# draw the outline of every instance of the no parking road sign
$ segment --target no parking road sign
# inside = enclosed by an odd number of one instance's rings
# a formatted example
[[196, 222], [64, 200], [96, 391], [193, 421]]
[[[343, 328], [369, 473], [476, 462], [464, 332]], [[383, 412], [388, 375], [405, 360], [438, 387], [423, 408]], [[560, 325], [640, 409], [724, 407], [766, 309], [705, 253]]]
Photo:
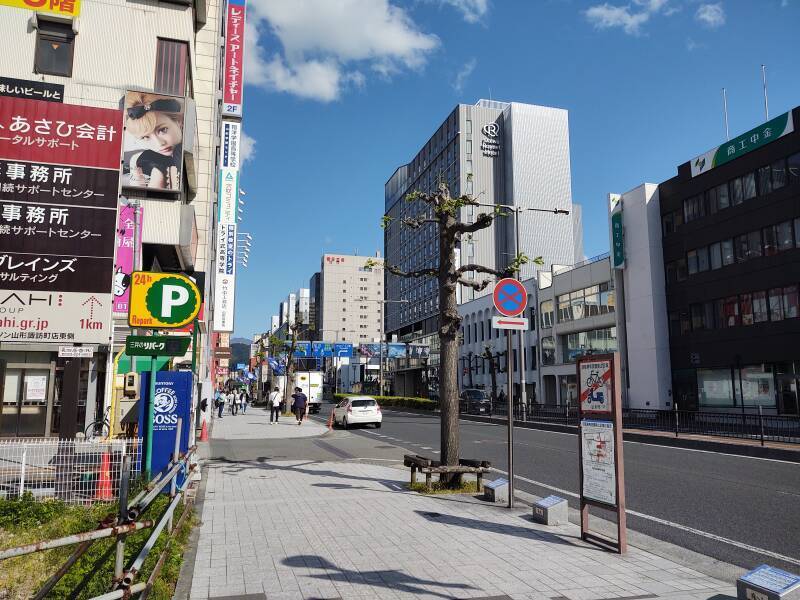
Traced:
[[522, 283], [516, 279], [512, 278], [504, 278], [495, 285], [493, 296], [494, 305], [497, 311], [502, 315], [506, 317], [514, 317], [523, 313], [527, 305], [527, 291]]

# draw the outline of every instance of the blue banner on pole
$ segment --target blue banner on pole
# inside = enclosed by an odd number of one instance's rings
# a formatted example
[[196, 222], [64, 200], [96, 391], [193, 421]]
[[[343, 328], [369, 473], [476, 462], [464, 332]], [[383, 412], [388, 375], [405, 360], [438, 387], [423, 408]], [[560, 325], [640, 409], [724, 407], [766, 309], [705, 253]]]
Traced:
[[[156, 373], [152, 453], [152, 474], [155, 475], [165, 470], [169, 463], [174, 450], [178, 419], [182, 419], [180, 452], [184, 453], [188, 450], [189, 430], [192, 425], [190, 421], [190, 413], [192, 390], [192, 373], [188, 371], [162, 371]], [[146, 432], [145, 421], [147, 414], [146, 406], [149, 402], [150, 380], [151, 372], [142, 372], [140, 380], [141, 386], [139, 408], [139, 431]], [[178, 484], [182, 483], [182, 479], [178, 478]]]

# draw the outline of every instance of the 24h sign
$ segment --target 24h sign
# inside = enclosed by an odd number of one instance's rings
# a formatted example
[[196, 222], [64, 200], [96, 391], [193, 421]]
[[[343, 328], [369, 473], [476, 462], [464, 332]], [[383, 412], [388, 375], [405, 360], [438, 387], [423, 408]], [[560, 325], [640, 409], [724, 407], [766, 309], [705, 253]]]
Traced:
[[180, 328], [192, 322], [200, 311], [201, 297], [198, 287], [187, 277], [179, 274], [169, 273], [133, 272], [132, 277], [128, 322], [131, 327], [141, 327], [163, 329]]

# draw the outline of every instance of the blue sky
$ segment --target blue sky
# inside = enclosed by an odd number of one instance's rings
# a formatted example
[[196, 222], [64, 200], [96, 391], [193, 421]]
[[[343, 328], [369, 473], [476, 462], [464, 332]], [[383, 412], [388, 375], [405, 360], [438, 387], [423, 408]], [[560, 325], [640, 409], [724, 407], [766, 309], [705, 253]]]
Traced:
[[677, 165], [724, 141], [721, 87], [727, 87], [731, 137], [764, 121], [760, 65], [767, 64], [770, 117], [800, 104], [796, 34], [800, 16], [800, 0], [636, 0], [604, 2], [553, 0], [248, 0], [248, 15], [244, 128], [248, 138], [242, 181], [246, 205], [240, 229], [254, 235], [248, 268], [238, 270], [235, 333], [241, 337], [265, 330], [287, 293], [308, 285], [323, 252], [371, 254], [382, 248], [383, 185], [395, 168], [410, 159], [457, 103], [471, 103], [486, 97], [569, 109], [573, 201], [584, 205], [584, 249], [588, 257], [608, 250], [605, 201], [607, 192], [624, 192], [645, 181], [657, 183], [675, 175]]

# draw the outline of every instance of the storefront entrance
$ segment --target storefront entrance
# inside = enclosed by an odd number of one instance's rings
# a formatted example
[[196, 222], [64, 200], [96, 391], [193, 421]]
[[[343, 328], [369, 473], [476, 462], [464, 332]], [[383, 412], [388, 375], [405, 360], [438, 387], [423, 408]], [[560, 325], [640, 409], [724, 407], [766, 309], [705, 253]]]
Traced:
[[776, 374], [778, 413], [785, 415], [800, 415], [800, 374], [792, 363], [784, 363], [776, 365]]

